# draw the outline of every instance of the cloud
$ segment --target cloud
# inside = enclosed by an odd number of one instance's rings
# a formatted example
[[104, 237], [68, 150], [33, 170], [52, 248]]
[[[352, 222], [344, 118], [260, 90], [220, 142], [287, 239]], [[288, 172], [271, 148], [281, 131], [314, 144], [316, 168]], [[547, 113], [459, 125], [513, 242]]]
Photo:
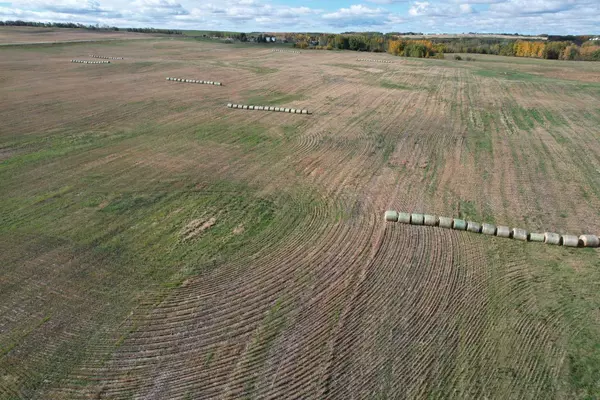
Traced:
[[512, 15], [519, 14], [532, 14], [555, 13], [571, 9], [577, 6], [578, 2], [575, 0], [509, 0], [504, 2], [490, 5], [490, 11], [500, 12]]
[[[423, 1], [414, 2], [409, 11], [413, 21], [418, 21], [418, 30], [428, 32], [515, 32], [535, 34], [545, 33], [554, 34], [576, 34], [593, 33], [600, 30], [600, 21], [597, 17], [600, 13], [600, 2], [596, 0], [485, 0], [489, 6], [485, 8], [467, 8], [463, 5], [483, 4], [484, 0], [450, 0], [446, 3]], [[464, 19], [464, 13], [471, 14], [468, 19]]]
[[453, 4], [431, 3], [427, 1], [422, 2], [416, 1], [409, 10], [409, 15], [416, 17], [450, 17], [462, 14], [474, 13], [473, 8], [468, 4]]
[[162, 19], [179, 15], [188, 15], [189, 13], [182, 5], [174, 0], [136, 0], [131, 4], [143, 15]]
[[334, 12], [321, 15], [323, 19], [328, 25], [333, 27], [350, 29], [364, 27], [380, 27], [389, 26], [402, 23], [403, 19], [397, 15], [381, 8], [372, 8], [362, 5], [352, 5], [348, 8], [342, 8]]
[[405, 3], [409, 1], [407, 0], [366, 0], [367, 2], [377, 4], [384, 5], [388, 4]]
[[459, 8], [461, 13], [466, 14], [473, 13], [473, 9], [471, 5], [469, 4], [460, 4]]
[[424, 15], [427, 11], [431, 3], [427, 2], [414, 2], [412, 7], [409, 10], [409, 15], [413, 16], [417, 16]]
[[32, 21], [77, 22], [87, 24], [105, 24], [123, 27], [144, 27], [246, 31], [314, 31], [331, 32], [373, 30], [386, 32], [397, 31], [445, 32], [456, 33], [473, 31], [572, 34], [594, 33], [600, 31], [600, 0], [411, 0], [407, 6], [399, 8], [396, 3], [405, 3], [405, 0], [366, 0], [361, 4], [355, 4], [325, 11], [313, 5], [320, 3], [295, 1], [294, 5], [284, 5], [275, 0], [134, 0], [127, 2], [120, 0], [12, 0], [8, 3], [0, 3], [0, 19], [20, 19]]
[[21, 15], [31, 11], [35, 15], [44, 15], [44, 11], [49, 15], [71, 15], [75, 16], [82, 15], [95, 15], [98, 17], [107, 17], [118, 18], [122, 16], [122, 13], [113, 9], [102, 7], [98, 0], [87, 0], [83, 1], [77, 0], [49, 0], [45, 1], [35, 0], [25, 0], [11, 3], [15, 7], [11, 9], [21, 11]]
[[362, 5], [352, 5], [348, 8], [342, 8], [335, 12], [322, 15], [324, 19], [336, 19], [353, 18], [357, 16], [370, 15], [380, 15], [384, 13], [384, 10], [380, 8], [373, 9]]
[[508, 1], [506, 0], [452, 0], [453, 3], [472, 4], [489, 4], [502, 3]]

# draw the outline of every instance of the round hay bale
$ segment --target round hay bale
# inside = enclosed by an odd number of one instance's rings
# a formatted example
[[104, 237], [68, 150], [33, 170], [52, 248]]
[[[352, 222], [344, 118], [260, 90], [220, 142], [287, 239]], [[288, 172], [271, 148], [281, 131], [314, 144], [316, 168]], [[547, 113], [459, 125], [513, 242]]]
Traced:
[[255, 108], [255, 106], [251, 105], [249, 106], [248, 107], [249, 110], [254, 110]]
[[385, 214], [385, 221], [392, 222], [397, 222], [398, 220], [398, 212], [396, 211], [386, 211]]
[[543, 243], [545, 238], [543, 233], [530, 233], [529, 236], [529, 241]]
[[513, 228], [511, 234], [512, 238], [516, 240], [524, 241], [528, 241], [528, 233], [526, 230], [518, 228]]
[[562, 238], [559, 234], [555, 233], [545, 232], [544, 235], [544, 243], [554, 245], [561, 245], [562, 243]]
[[232, 106], [231, 102], [230, 104], [229, 102], [227, 105], [228, 108], [231, 108]]
[[302, 110], [302, 114], [308, 114], [308, 111], [306, 110]]
[[466, 230], [467, 226], [467, 222], [465, 220], [459, 219], [453, 219], [453, 224], [452, 228], [456, 230], [462, 230], [462, 231]]
[[422, 214], [415, 213], [411, 214], [411, 224], [416, 225], [423, 225], [424, 223], [424, 215]]
[[563, 246], [570, 247], [578, 247], [579, 245], [579, 239], [577, 236], [573, 235], [563, 235], [562, 238], [562, 242]]
[[274, 110], [274, 111], [279, 112], [280, 110], [280, 108], [279, 107], [275, 107]]
[[243, 105], [243, 109], [248, 109], [248, 105]]
[[496, 226], [491, 224], [485, 223], [483, 223], [481, 232], [486, 235], [490, 235], [492, 236], [496, 234]]
[[264, 106], [258, 106], [258, 110], [264, 110]]
[[482, 227], [479, 223], [471, 221], [467, 221], [467, 231], [475, 233], [481, 233]]
[[452, 218], [444, 217], [439, 217], [439, 226], [442, 228], [451, 229], [453, 225], [453, 220]]
[[269, 106], [269, 111], [275, 111], [275, 107], [271, 106], [270, 108]]
[[400, 212], [398, 216], [398, 222], [406, 224], [410, 224], [411, 219], [411, 215], [408, 213]]
[[295, 113], [296, 110], [294, 109], [290, 109], [290, 113]]
[[584, 247], [600, 247], [600, 238], [597, 237], [599, 236], [593, 235], [582, 235], [580, 236], [579, 237], [579, 246]]
[[424, 215], [424, 225], [429, 226], [437, 226], [439, 222], [439, 220], [437, 216], [431, 215], [426, 215], [428, 214]]
[[302, 110], [298, 109], [296, 109], [296, 113], [299, 114], [301, 114]]
[[285, 107], [284, 112], [289, 113], [290, 111], [290, 109], [286, 108]]
[[499, 237], [506, 238], [510, 238], [510, 236], [511, 232], [509, 227], [503, 226], [498, 226], [496, 232], [496, 236]]
[[595, 235], [587, 234], [585, 235], [581, 235], [579, 238], [580, 246], [585, 247], [591, 247], [595, 248], [596, 247], [600, 247], [600, 239]]

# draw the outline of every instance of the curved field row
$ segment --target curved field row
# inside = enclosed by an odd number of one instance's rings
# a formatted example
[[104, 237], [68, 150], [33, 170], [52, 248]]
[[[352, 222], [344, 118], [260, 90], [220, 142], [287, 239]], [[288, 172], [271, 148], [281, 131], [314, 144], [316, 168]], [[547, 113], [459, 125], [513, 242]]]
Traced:
[[[0, 281], [0, 396], [36, 398], [387, 398], [571, 398], [591, 396], [598, 363], [592, 344], [597, 342], [596, 253], [549, 246], [523, 246], [502, 239], [431, 227], [381, 223], [385, 209], [400, 209], [495, 223], [494, 219], [530, 230], [581, 227], [597, 232], [598, 143], [592, 132], [598, 120], [595, 89], [530, 77], [520, 82], [489, 72], [506, 60], [484, 57], [476, 63], [407, 59], [384, 65], [364, 65], [350, 52], [303, 52], [302, 56], [273, 54], [268, 48], [228, 46], [207, 42], [173, 40], [122, 44], [118, 52], [128, 57], [105, 69], [64, 68], [64, 61], [85, 54], [115, 53], [103, 45], [54, 46], [43, 59], [15, 48], [0, 64], [1, 95], [0, 164], [0, 259], [5, 265]], [[227, 102], [311, 109], [311, 118], [275, 113], [227, 112]], [[229, 84], [216, 90], [200, 85], [164, 85], [164, 76], [208, 76]], [[528, 69], [525, 59], [508, 67]]]

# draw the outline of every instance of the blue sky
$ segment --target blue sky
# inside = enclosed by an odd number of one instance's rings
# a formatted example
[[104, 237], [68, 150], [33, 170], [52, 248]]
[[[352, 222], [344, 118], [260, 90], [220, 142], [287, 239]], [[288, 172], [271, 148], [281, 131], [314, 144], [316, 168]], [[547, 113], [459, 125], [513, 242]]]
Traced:
[[349, 1], [345, 0], [318, 1], [314, 0], [137, 0], [126, 2], [119, 0], [14, 0], [10, 2], [0, 2], [0, 20], [19, 19], [32, 21], [75, 22], [126, 27], [143, 27], [275, 32], [296, 31], [340, 32], [347, 31], [415, 31], [427, 33], [498, 32], [536, 34], [600, 34], [600, 0], [376, 0]]

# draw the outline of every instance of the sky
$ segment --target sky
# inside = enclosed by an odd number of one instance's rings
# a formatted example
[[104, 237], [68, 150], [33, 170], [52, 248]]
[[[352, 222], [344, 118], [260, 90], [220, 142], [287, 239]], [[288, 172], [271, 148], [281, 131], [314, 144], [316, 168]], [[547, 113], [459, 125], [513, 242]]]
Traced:
[[127, 27], [144, 27], [205, 30], [287, 32], [334, 32], [357, 31], [451, 33], [481, 32], [535, 34], [600, 34], [600, 0], [423, 0], [419, 1], [393, 0], [365, 0], [359, 1], [335, 0], [328, 1], [310, 0], [136, 0], [132, 1], [112, 0], [15, 0], [8, 2], [0, 2], [0, 20], [17, 20], [52, 22], [70, 22]]

